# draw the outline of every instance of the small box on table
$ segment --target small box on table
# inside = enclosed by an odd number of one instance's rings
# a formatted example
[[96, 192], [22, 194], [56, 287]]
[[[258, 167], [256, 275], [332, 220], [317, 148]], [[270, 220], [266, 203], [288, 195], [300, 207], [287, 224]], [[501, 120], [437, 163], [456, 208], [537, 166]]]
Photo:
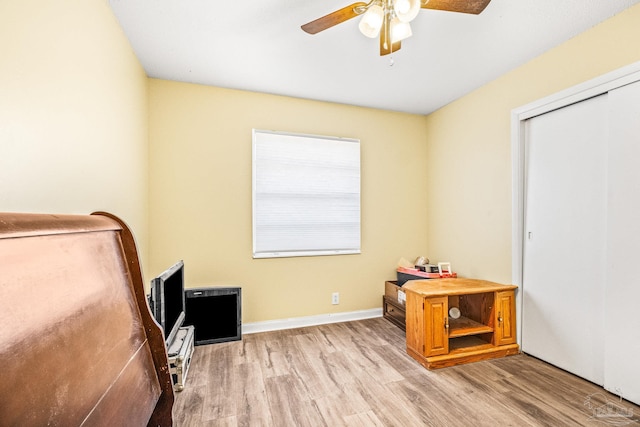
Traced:
[[449, 265], [449, 270], [442, 270], [437, 266], [426, 266], [425, 272], [419, 268], [415, 268], [397, 267], [397, 286], [403, 286], [408, 280], [423, 280], [428, 279], [451, 278], [457, 277], [457, 273], [450, 271], [450, 263], [440, 263]]

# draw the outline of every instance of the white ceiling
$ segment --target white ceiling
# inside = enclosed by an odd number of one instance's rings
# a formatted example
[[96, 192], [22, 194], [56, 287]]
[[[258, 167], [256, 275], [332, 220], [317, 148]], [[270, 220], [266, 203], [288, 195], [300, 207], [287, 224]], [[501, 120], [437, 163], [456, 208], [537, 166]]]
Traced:
[[635, 4], [640, 0], [493, 0], [479, 16], [423, 9], [412, 23], [413, 36], [402, 43], [402, 50], [392, 54], [394, 65], [390, 65], [389, 56], [379, 57], [378, 40], [365, 38], [358, 30], [358, 17], [311, 36], [300, 29], [301, 25], [350, 4], [351, 0], [271, 0], [249, 1], [195, 0], [108, 0], [149, 77], [414, 113], [428, 114], [576, 35]]

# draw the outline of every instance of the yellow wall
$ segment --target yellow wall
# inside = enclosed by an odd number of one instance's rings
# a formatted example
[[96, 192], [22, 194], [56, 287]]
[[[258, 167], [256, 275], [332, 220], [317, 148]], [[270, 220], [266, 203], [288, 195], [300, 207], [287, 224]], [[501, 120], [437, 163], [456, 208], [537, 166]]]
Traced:
[[[510, 110], [640, 59], [640, 4], [628, 10], [427, 117], [202, 86], [147, 79], [105, 0], [25, 0], [0, 2], [0, 210], [71, 213], [107, 210], [120, 216], [131, 225], [138, 240], [147, 279], [181, 258], [186, 262], [188, 286], [235, 285], [243, 286], [243, 321], [249, 322], [380, 307], [384, 280], [393, 278], [396, 259], [427, 255], [433, 260], [450, 261], [461, 275], [511, 282], [511, 187]], [[262, 260], [251, 259], [251, 129], [255, 128], [357, 138], [362, 142], [362, 255]], [[332, 307], [329, 294], [339, 291], [342, 304]]]
[[[400, 256], [411, 258], [426, 253], [426, 175], [425, 118], [421, 116], [203, 86], [150, 79], [149, 89], [150, 129], [150, 234], [151, 274], [157, 274], [179, 259], [184, 259], [187, 287], [214, 285], [238, 285], [243, 287], [243, 322], [251, 322], [375, 308], [380, 308], [385, 281], [395, 277], [395, 265]], [[251, 158], [252, 148], [252, 128], [361, 139], [361, 169], [362, 254], [354, 255], [252, 260]], [[340, 305], [331, 305], [331, 292], [340, 292]]]
[[510, 118], [511, 110], [554, 93], [640, 60], [640, 4], [612, 18], [434, 113], [427, 117], [427, 123], [429, 202], [427, 212], [429, 257], [452, 262], [453, 270], [464, 276], [482, 278], [507, 283], [511, 283], [511, 157]]
[[144, 261], [146, 257], [148, 180], [147, 173], [147, 78], [110, 9], [106, 0], [21, 0], [0, 2], [0, 211], [90, 214], [94, 210], [105, 210], [120, 216], [133, 228]]

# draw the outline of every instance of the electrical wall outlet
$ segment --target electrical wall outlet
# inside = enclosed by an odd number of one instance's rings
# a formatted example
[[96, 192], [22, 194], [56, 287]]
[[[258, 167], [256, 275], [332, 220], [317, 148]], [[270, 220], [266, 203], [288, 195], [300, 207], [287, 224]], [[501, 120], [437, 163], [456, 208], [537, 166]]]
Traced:
[[339, 294], [338, 292], [334, 292], [332, 295], [332, 304], [335, 305], [339, 304]]

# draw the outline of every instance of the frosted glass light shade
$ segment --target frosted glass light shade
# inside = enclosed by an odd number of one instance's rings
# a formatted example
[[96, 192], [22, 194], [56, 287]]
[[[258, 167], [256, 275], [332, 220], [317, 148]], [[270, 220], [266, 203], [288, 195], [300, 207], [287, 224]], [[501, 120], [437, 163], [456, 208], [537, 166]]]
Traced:
[[362, 17], [359, 24], [359, 29], [364, 36], [371, 38], [376, 38], [378, 35], [382, 26], [384, 16], [384, 12], [381, 6], [377, 5], [372, 5]]
[[409, 23], [405, 22], [401, 22], [398, 18], [394, 18], [391, 22], [390, 33], [391, 43], [395, 43], [402, 40], [406, 39], [412, 35], [412, 31]]
[[397, 18], [402, 22], [407, 23], [411, 21], [417, 16], [419, 12], [421, 7], [420, 0], [395, 0], [393, 4], [394, 11]]

